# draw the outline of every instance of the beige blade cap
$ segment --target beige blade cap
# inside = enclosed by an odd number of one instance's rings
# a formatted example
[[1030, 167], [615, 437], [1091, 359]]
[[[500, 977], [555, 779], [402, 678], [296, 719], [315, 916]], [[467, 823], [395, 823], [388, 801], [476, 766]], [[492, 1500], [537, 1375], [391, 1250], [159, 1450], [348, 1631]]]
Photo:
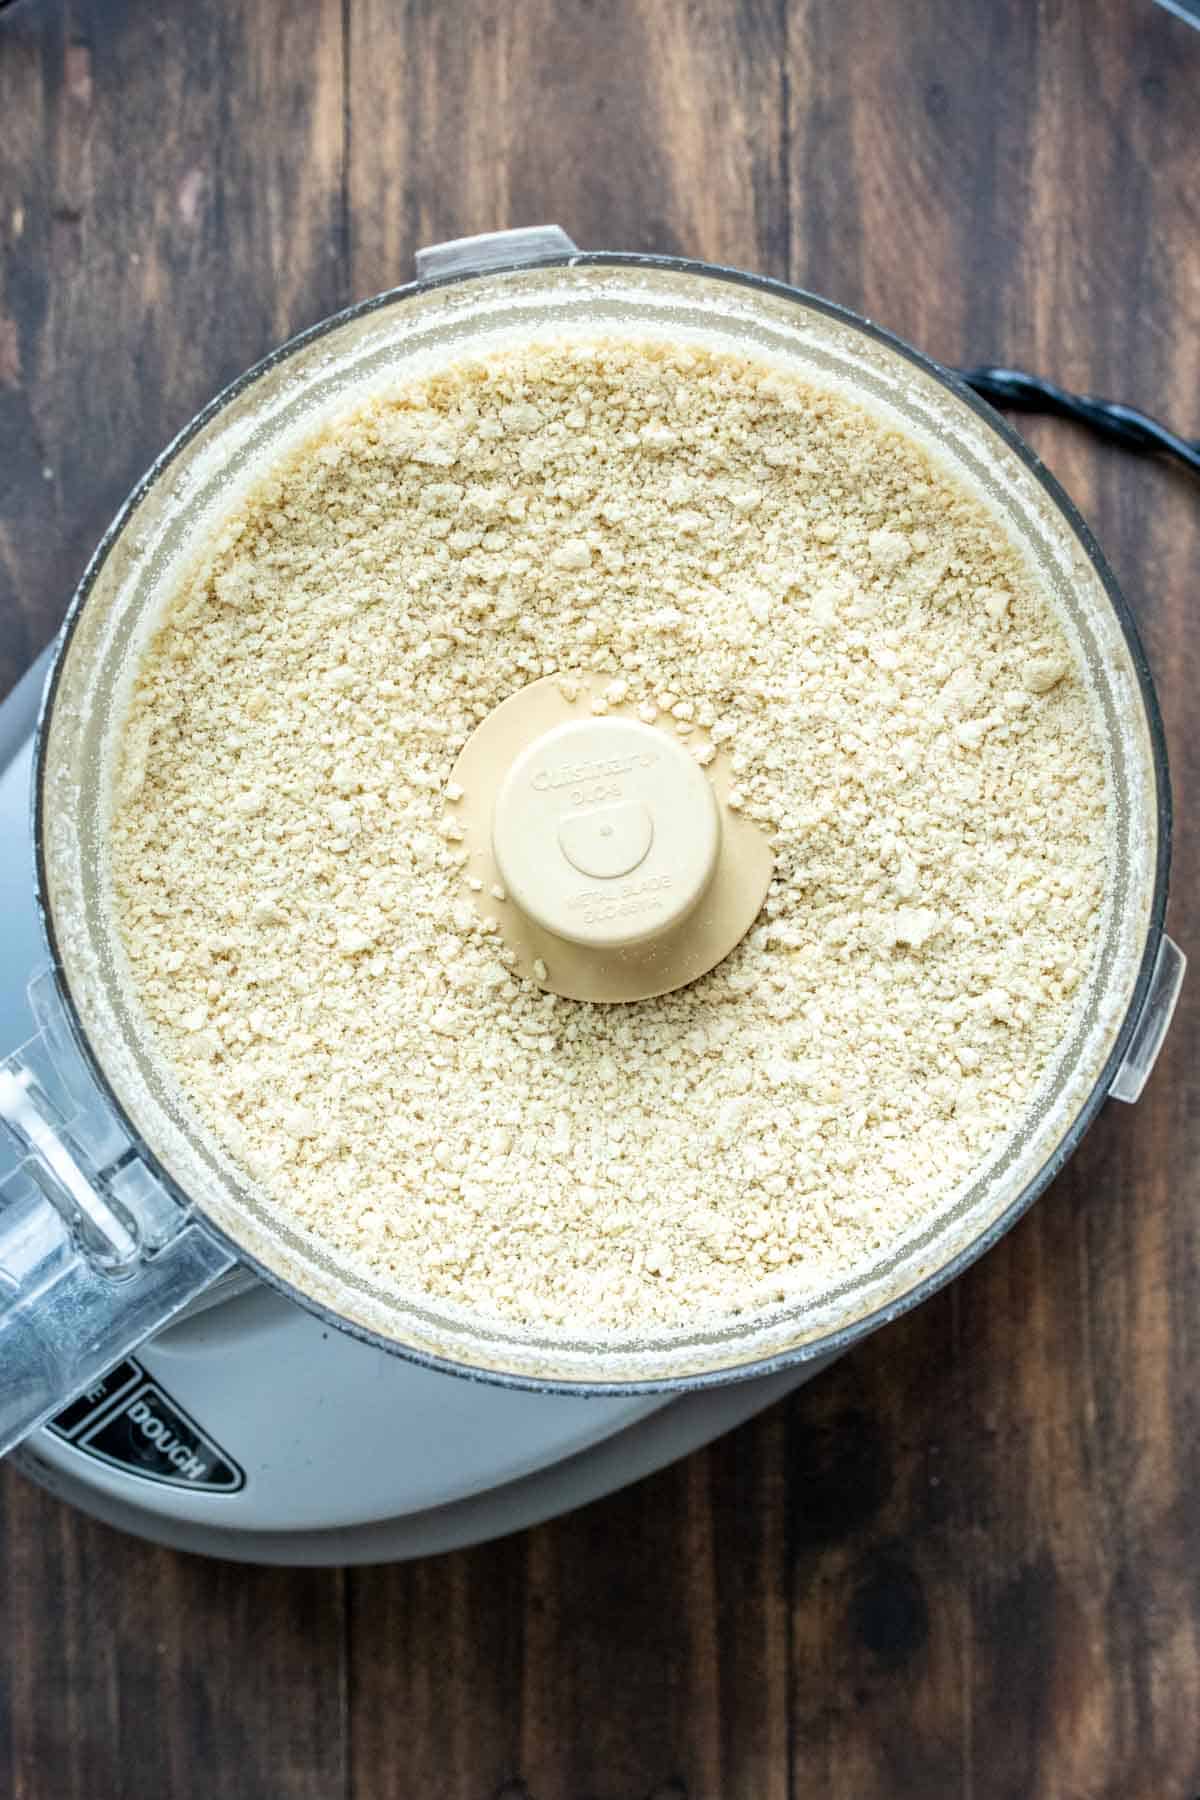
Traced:
[[553, 676], [519, 691], [487, 717], [466, 742], [446, 792], [466, 852], [464, 878], [488, 931], [500, 931], [519, 972], [564, 997], [593, 1001], [628, 1001], [669, 992], [694, 980], [725, 957], [749, 928], [761, 907], [773, 869], [766, 836], [727, 805], [728, 775], [701, 732], [681, 741], [672, 716], [652, 726], [615, 707], [595, 717], [587, 684], [566, 684]]

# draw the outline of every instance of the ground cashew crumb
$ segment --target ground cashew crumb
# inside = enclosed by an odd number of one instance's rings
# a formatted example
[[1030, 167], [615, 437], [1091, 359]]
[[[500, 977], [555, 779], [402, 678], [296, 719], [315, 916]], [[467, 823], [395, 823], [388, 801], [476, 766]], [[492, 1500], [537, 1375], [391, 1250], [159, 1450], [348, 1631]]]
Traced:
[[[779, 369], [722, 352], [597, 338], [530, 345], [471, 360], [362, 403], [267, 471], [177, 589], [141, 665], [127, 719], [112, 832], [112, 896], [136, 997], [191, 1102], [278, 1211], [393, 1288], [536, 1326], [630, 1330], [723, 1317], [826, 1291], [937, 1209], [1014, 1123], [1067, 1030], [1095, 949], [1108, 868], [1108, 779], [1084, 684], [1055, 616], [993, 514], [890, 424]], [[734, 806], [770, 837], [776, 870], [762, 913], [740, 946], [707, 976], [665, 999], [605, 1007], [568, 1002], [514, 975], [500, 917], [477, 918], [449, 777], [457, 752], [480, 720], [523, 685], [553, 674], [566, 692], [697, 730], [697, 759], [731, 758]]]

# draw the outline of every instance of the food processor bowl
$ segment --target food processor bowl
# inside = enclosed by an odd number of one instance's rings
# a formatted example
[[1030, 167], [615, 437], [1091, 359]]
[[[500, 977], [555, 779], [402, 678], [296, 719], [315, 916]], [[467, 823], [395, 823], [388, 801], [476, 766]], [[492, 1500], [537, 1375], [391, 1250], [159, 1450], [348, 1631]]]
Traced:
[[[65, 1233], [56, 1255], [75, 1262], [62, 1282], [15, 1242], [12, 1207], [0, 1232], [0, 1329], [25, 1385], [0, 1422], [11, 1441], [229, 1268], [242, 1264], [339, 1328], [436, 1367], [507, 1383], [597, 1393], [674, 1388], [735, 1379], [841, 1348], [929, 1294], [983, 1252], [1053, 1179], [1108, 1096], [1136, 1099], [1167, 1025], [1184, 961], [1163, 931], [1172, 825], [1163, 733], [1148, 667], [1129, 612], [1094, 540], [1062, 490], [1002, 420], [946, 372], [874, 325], [808, 293], [738, 271], [658, 257], [580, 253], [559, 229], [550, 227], [461, 241], [419, 254], [417, 282], [348, 310], [292, 340], [235, 383], [190, 424], [135, 490], [93, 557], [65, 623], [48, 683], [37, 744], [35, 818], [39, 892], [54, 973], [42, 986], [36, 1050], [10, 1061], [0, 1086], [0, 1111], [30, 1150], [22, 1230]], [[358, 396], [472, 354], [530, 339], [600, 333], [662, 338], [748, 353], [850, 397], [919, 442], [995, 513], [1051, 601], [1086, 679], [1108, 763], [1112, 801], [1112, 870], [1096, 955], [1069, 1034], [1014, 1127], [965, 1187], [875, 1261], [813, 1301], [683, 1329], [596, 1333], [523, 1328], [391, 1289], [283, 1216], [245, 1177], [176, 1084], [136, 1004], [114, 926], [107, 858], [112, 772], [138, 660], [187, 560], [245, 487], [292, 442]]]

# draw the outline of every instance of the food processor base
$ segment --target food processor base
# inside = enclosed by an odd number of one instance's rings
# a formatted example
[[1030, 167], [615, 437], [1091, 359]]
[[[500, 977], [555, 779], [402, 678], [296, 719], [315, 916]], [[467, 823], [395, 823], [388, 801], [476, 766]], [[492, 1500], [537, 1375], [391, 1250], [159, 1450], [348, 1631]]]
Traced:
[[[334, 1527], [261, 1530], [238, 1528], [222, 1521], [217, 1504], [207, 1520], [180, 1517], [167, 1507], [152, 1511], [89, 1481], [86, 1472], [71, 1472], [43, 1460], [47, 1433], [39, 1433], [12, 1459], [22, 1471], [60, 1498], [109, 1525], [175, 1549], [245, 1562], [297, 1566], [336, 1566], [412, 1559], [465, 1548], [526, 1528], [614, 1492], [684, 1456], [754, 1416], [826, 1365], [822, 1363], [673, 1399], [599, 1443], [515, 1481], [488, 1487], [452, 1504]], [[402, 1388], [397, 1394], [396, 1431], [405, 1432]], [[419, 1461], [423, 1445], [405, 1438], [410, 1457]], [[397, 1469], [397, 1503], [403, 1507], [403, 1466]], [[353, 1493], [344, 1493], [339, 1503], [353, 1504]], [[313, 1444], [314, 1464], [319, 1461], [320, 1445]]]
[[[585, 1398], [527, 1393], [429, 1371], [342, 1334], [256, 1282], [239, 1294], [171, 1326], [30, 1438], [12, 1460], [49, 1491], [113, 1526], [176, 1548], [238, 1560], [280, 1564], [335, 1565], [417, 1557], [474, 1544], [554, 1516], [633, 1482], [737, 1425], [814, 1374], [821, 1363], [679, 1397]], [[29, 800], [31, 735], [40, 694], [43, 659], [0, 708], [0, 914], [0, 1051], [15, 1049], [34, 1029], [25, 993], [32, 973], [46, 958], [34, 902]], [[0, 1187], [13, 1168], [0, 1150]]]

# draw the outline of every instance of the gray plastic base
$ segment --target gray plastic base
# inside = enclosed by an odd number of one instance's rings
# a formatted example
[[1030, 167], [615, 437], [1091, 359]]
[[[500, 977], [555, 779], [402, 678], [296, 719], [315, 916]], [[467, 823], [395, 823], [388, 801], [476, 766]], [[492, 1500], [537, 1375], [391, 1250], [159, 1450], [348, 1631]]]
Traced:
[[238, 1561], [295, 1566], [337, 1566], [413, 1559], [469, 1547], [524, 1529], [613, 1493], [685, 1456], [754, 1416], [827, 1365], [821, 1362], [742, 1384], [684, 1396], [602, 1443], [529, 1476], [442, 1507], [334, 1529], [260, 1532], [223, 1528], [218, 1521], [193, 1521], [140, 1509], [42, 1462], [37, 1451], [20, 1451], [15, 1459], [23, 1471], [52, 1493], [107, 1524], [176, 1549]]

